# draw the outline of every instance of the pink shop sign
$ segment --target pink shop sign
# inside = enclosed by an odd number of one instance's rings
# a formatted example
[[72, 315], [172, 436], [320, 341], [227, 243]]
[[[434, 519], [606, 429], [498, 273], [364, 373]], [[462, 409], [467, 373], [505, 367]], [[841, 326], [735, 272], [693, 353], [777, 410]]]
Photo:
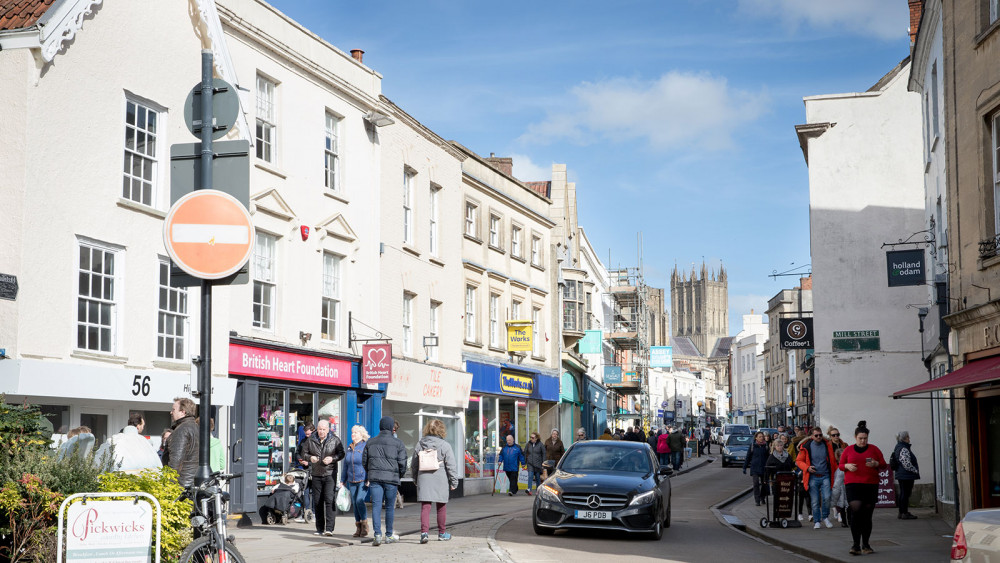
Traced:
[[233, 374], [348, 387], [351, 385], [352, 364], [350, 361], [258, 348], [236, 344], [229, 344], [229, 372]]
[[367, 344], [363, 345], [362, 358], [362, 375], [363, 383], [370, 384], [389, 383], [392, 379], [392, 353], [391, 344]]

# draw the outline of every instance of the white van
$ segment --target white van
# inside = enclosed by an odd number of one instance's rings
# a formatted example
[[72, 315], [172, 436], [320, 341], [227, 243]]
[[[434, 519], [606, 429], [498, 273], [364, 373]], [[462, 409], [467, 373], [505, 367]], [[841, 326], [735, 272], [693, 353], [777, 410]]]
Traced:
[[752, 436], [753, 433], [749, 425], [743, 424], [725, 424], [722, 429], [721, 434], [722, 434], [721, 443], [724, 445], [728, 443], [728, 438], [732, 435], [741, 435]]

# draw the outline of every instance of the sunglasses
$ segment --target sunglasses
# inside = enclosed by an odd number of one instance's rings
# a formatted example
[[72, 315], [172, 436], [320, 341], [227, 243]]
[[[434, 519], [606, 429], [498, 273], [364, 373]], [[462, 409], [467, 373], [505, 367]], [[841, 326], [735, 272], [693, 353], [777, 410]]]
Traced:
[[830, 434], [831, 437], [840, 437], [840, 434], [838, 433], [834, 434]]
[[813, 438], [822, 438], [822, 434], [812, 434]]

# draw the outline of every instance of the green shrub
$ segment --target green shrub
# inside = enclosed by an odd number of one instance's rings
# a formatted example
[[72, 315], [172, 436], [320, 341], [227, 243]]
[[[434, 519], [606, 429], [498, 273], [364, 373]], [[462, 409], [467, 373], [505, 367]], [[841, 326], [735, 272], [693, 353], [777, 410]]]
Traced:
[[[161, 469], [147, 469], [138, 474], [120, 473], [106, 473], [100, 476], [100, 492], [145, 492], [155, 497], [160, 504], [162, 513], [161, 544], [161, 560], [166, 561], [176, 561], [184, 549], [192, 540], [192, 531], [189, 525], [192, 504], [190, 500], [177, 501], [185, 490], [177, 483], [177, 472], [168, 466]], [[155, 532], [152, 537], [155, 543]]]
[[16, 481], [5, 481], [0, 489], [0, 530], [5, 540], [0, 547], [0, 555], [6, 556], [7, 560], [22, 561], [50, 561], [55, 559], [54, 544], [49, 540], [56, 535], [56, 524], [59, 507], [64, 497], [45, 486], [37, 475], [25, 473]]
[[45, 419], [37, 405], [18, 405], [6, 404], [4, 395], [0, 395], [0, 449], [1, 455], [14, 455], [25, 449], [40, 448], [46, 447], [50, 443], [51, 429], [51, 424]]

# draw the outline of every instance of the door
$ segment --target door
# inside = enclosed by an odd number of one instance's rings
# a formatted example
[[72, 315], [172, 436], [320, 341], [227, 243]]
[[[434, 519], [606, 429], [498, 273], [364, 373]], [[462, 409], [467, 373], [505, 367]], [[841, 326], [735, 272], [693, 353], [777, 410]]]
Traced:
[[237, 513], [254, 513], [258, 511], [256, 490], [257, 476], [257, 407], [259, 386], [257, 381], [242, 381], [237, 384], [236, 396], [230, 423], [230, 465], [234, 474], [242, 476], [231, 482], [230, 490], [232, 497], [232, 512]]
[[95, 449], [107, 441], [112, 432], [110, 426], [112, 409], [87, 407], [81, 407], [80, 416], [80, 426], [85, 426], [90, 428], [95, 438]]

